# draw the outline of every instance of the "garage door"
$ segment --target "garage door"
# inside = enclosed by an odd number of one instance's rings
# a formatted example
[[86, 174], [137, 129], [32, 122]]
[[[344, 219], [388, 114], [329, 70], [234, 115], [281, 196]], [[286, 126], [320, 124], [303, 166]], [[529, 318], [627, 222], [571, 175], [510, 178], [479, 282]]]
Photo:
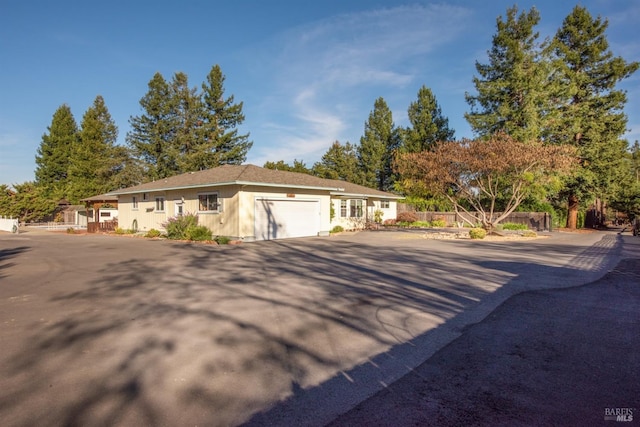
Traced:
[[317, 236], [319, 232], [320, 216], [320, 202], [317, 200], [287, 200], [265, 199], [256, 199], [255, 204], [255, 236], [256, 240], [266, 240], [297, 237], [312, 236]]

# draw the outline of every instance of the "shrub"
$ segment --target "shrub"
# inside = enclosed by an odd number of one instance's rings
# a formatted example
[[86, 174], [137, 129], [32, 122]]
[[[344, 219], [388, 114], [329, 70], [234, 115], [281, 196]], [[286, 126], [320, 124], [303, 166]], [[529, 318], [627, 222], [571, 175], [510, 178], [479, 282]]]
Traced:
[[75, 228], [71, 227], [70, 227], [66, 229], [66, 233], [69, 234], [75, 234], [76, 232]]
[[396, 221], [402, 223], [412, 223], [418, 221], [418, 219], [417, 215], [413, 212], [402, 212], [397, 215]]
[[150, 238], [156, 238], [161, 236], [161, 232], [158, 230], [154, 229], [150, 229], [145, 235], [145, 237]]
[[378, 209], [374, 211], [374, 222], [378, 223], [378, 224], [382, 223], [382, 219], [384, 214], [382, 210]]
[[185, 231], [185, 239], [192, 241], [208, 241], [212, 240], [212, 233], [210, 229], [205, 226], [200, 226], [197, 225], [188, 227]]
[[522, 233], [523, 238], [524, 237], [537, 237], [537, 233], [533, 231], [529, 230], [528, 230]]
[[388, 226], [392, 226], [396, 225], [396, 220], [394, 219], [386, 219], [388, 220], [384, 220], [383, 225]]
[[216, 236], [214, 239], [215, 242], [221, 245], [227, 244], [229, 243], [231, 239], [229, 237], [223, 236]]
[[501, 224], [503, 230], [527, 230], [528, 228], [526, 224], [510, 223], [506, 222], [508, 223], [505, 223]]
[[167, 236], [169, 239], [182, 240], [187, 240], [187, 230], [191, 227], [196, 227], [198, 224], [198, 217], [194, 214], [187, 213], [187, 214], [170, 218], [164, 224], [163, 222], [163, 226], [167, 231]]
[[431, 226], [431, 223], [427, 221], [416, 221], [412, 223], [409, 225], [412, 227], [424, 228], [427, 228]]
[[114, 233], [120, 235], [125, 234], [125, 230], [119, 227], [116, 227], [114, 231]]
[[484, 239], [486, 236], [486, 230], [482, 228], [471, 228], [473, 229], [469, 230], [469, 235], [471, 239]]
[[339, 233], [344, 231], [344, 228], [342, 226], [338, 225], [335, 225], [330, 232], [331, 233]]
[[443, 219], [433, 219], [435, 220], [431, 221], [431, 226], [434, 227], [446, 227], [447, 224], [445, 220]]

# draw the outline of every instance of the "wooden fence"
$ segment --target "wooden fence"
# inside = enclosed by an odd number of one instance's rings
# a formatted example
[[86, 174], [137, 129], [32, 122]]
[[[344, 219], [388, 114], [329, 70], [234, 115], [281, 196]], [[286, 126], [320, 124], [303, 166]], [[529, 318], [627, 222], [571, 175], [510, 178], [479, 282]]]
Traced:
[[[552, 231], [552, 219], [550, 214], [546, 212], [513, 212], [500, 222], [505, 223], [510, 223], [525, 224], [529, 229], [537, 231]], [[462, 212], [458, 213], [454, 212], [419, 212], [414, 210], [409, 206], [402, 203], [398, 203], [397, 208], [397, 213], [406, 212], [413, 212], [417, 217], [419, 221], [432, 221], [438, 219], [444, 220], [447, 224], [452, 226], [464, 221], [465, 218], [473, 223], [477, 222], [472, 217]], [[502, 213], [494, 213], [495, 218]]]
[[118, 224], [117, 220], [111, 220], [113, 221], [95, 222], [87, 222], [87, 233], [108, 232], [113, 232], [117, 228]]

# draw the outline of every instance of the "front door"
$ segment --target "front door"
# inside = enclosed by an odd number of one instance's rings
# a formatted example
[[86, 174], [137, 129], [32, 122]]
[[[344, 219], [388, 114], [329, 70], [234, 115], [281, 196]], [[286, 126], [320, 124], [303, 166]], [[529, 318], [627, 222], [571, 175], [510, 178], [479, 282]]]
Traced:
[[174, 201], [174, 216], [182, 216], [184, 213], [184, 204], [182, 200], [180, 199], [178, 199]]

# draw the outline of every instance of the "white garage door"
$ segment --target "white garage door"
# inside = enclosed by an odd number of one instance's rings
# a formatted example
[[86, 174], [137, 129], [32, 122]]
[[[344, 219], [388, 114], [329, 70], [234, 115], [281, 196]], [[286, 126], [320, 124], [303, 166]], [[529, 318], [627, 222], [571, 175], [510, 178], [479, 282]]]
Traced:
[[317, 236], [319, 232], [320, 218], [320, 202], [317, 200], [289, 200], [255, 199], [255, 236], [256, 240], [266, 240], [297, 237], [312, 236]]

